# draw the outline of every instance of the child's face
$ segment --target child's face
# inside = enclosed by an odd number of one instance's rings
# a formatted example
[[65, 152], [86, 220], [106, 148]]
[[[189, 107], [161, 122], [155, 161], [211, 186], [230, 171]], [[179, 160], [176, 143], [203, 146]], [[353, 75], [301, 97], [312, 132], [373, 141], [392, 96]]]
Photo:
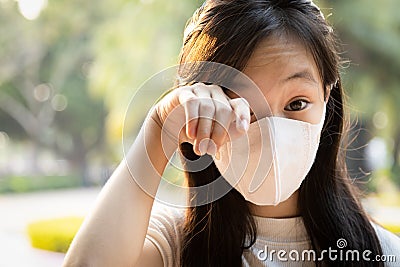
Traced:
[[[243, 72], [258, 86], [265, 99], [261, 100], [258, 94], [254, 94], [254, 88], [247, 90], [235, 90], [240, 96], [245, 98], [250, 104], [252, 111], [256, 114], [251, 117], [252, 122], [260, 118], [271, 115], [304, 121], [309, 123], [316, 124], [320, 121], [323, 110], [324, 100], [324, 92], [323, 87], [317, 67], [312, 56], [301, 43], [292, 38], [277, 37], [264, 40], [260, 44], [255, 50]], [[229, 97], [238, 97], [233, 91], [228, 91]]]

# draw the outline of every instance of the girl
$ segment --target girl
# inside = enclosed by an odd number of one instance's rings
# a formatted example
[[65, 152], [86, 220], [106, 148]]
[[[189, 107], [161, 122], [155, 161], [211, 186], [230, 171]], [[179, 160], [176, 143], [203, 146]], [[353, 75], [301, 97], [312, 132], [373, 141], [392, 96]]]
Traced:
[[[397, 237], [370, 221], [357, 198], [346, 171], [343, 148], [345, 117], [342, 87], [339, 72], [340, 63], [334, 33], [315, 4], [308, 0], [207, 0], [195, 13], [186, 27], [180, 62], [184, 67], [180, 68], [178, 86], [159, 101], [149, 113], [130, 151], [104, 187], [92, 212], [86, 219], [68, 251], [64, 266], [397, 266], [395, 262], [384, 262], [386, 256], [397, 256], [400, 262], [400, 242]], [[150, 213], [163, 170], [177, 147], [181, 153], [187, 182], [190, 187], [189, 201], [187, 211], [170, 207]], [[211, 70], [205, 62], [216, 62], [233, 68], [241, 72], [242, 76], [218, 65]], [[207, 185], [217, 181], [223, 192]]]

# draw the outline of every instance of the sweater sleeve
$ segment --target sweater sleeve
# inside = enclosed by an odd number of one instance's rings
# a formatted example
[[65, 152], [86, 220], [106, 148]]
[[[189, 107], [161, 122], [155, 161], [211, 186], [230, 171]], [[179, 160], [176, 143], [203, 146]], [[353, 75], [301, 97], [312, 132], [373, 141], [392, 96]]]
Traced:
[[380, 241], [380, 242], [382, 249], [382, 259], [385, 263], [385, 266], [391, 267], [400, 266], [400, 237], [397, 236], [391, 232], [378, 225], [374, 223], [372, 223], [373, 226], [375, 230]]
[[182, 232], [182, 227], [184, 219], [185, 210], [181, 208], [177, 208], [171, 207], [161, 204], [155, 202], [153, 206], [146, 236], [146, 238], [156, 246], [160, 252], [164, 263], [164, 267], [174, 267], [180, 265], [180, 248]]

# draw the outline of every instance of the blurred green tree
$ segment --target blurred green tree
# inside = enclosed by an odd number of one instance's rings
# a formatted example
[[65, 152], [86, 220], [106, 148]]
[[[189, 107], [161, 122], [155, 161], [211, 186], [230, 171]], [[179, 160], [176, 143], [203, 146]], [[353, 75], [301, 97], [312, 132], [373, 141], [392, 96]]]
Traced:
[[[120, 161], [121, 148], [120, 144], [124, 114], [130, 98], [138, 87], [150, 76], [168, 66], [175, 64], [181, 43], [183, 28], [187, 18], [197, 5], [196, 1], [183, 1], [179, 4], [169, 1], [154, 0], [128, 1], [123, 0], [111, 1], [49, 1], [37, 18], [33, 18], [18, 9], [18, 2], [5, 0], [0, 2], [0, 23], [7, 26], [0, 28], [0, 106], [1, 130], [6, 132], [14, 139], [28, 139], [35, 144], [36, 152], [31, 156], [32, 162], [37, 158], [36, 153], [44, 147], [50, 148], [60, 156], [67, 159], [82, 177], [86, 177], [88, 155], [99, 155], [110, 163], [110, 158]], [[137, 128], [147, 111], [143, 109], [143, 113], [127, 120], [133, 128]], [[35, 0], [35, 4], [41, 4], [40, 0]], [[160, 93], [166, 89], [160, 87]]]
[[[72, 171], [79, 173], [86, 185], [87, 155], [88, 151], [101, 148], [103, 141], [103, 130], [105, 111], [102, 101], [96, 100], [87, 93], [87, 72], [85, 68], [93, 57], [89, 44], [91, 37], [91, 28], [96, 22], [96, 11], [89, 2], [71, 1], [51, 1], [36, 20], [28, 20], [18, 13], [18, 2], [12, 1], [1, 1], [0, 6], [0, 24], [6, 26], [0, 28], [0, 41], [2, 48], [0, 52], [0, 109], [5, 120], [1, 126], [1, 130], [8, 132], [12, 139], [21, 138], [28, 138], [35, 146], [34, 153], [31, 157], [31, 161], [35, 162], [38, 150], [47, 147], [71, 163]], [[10, 121], [18, 122], [19, 127]]]
[[[42, 146], [49, 147], [72, 162], [82, 175], [86, 172], [88, 155], [97, 154], [118, 162], [121, 157], [121, 138], [124, 122], [124, 116], [130, 99], [145, 80], [162, 69], [177, 63], [184, 25], [189, 16], [203, 1], [199, 0], [183, 1], [144, 0], [50, 1], [36, 20], [26, 20], [18, 11], [18, 2], [10, 0], [1, 0], [0, 5], [0, 56], [0, 131], [5, 131], [13, 138], [28, 138], [37, 145], [38, 150]], [[384, 137], [392, 155], [391, 167], [393, 180], [400, 184], [399, 154], [400, 150], [400, 126], [398, 120], [400, 97], [398, 70], [400, 66], [400, 51], [398, 47], [400, 40], [400, 18], [397, 14], [397, 0], [374, 1], [318, 0], [325, 14], [338, 31], [343, 42], [344, 52], [343, 56], [352, 60], [344, 74], [344, 81], [350, 97], [349, 107], [353, 113], [360, 111], [360, 123], [370, 132], [364, 136], [368, 140], [375, 136]], [[136, 131], [148, 110], [143, 109], [125, 120], [125, 128]], [[166, 88], [159, 88], [161, 94]]]
[[[344, 77], [345, 86], [349, 95], [349, 107], [354, 118], [358, 114], [359, 127], [363, 127], [367, 133], [361, 134], [368, 139], [378, 136], [385, 139], [390, 154], [387, 168], [392, 170], [391, 179], [400, 185], [400, 125], [399, 121], [400, 105], [400, 78], [398, 69], [400, 68], [400, 18], [398, 14], [398, 0], [388, 0], [377, 1], [369, 0], [357, 0], [353, 1], [339, 0], [319, 1], [324, 8], [323, 13], [328, 14], [333, 13], [329, 18], [339, 33], [344, 51], [343, 56], [351, 61], [345, 70]], [[359, 143], [356, 147], [364, 145], [366, 143]]]

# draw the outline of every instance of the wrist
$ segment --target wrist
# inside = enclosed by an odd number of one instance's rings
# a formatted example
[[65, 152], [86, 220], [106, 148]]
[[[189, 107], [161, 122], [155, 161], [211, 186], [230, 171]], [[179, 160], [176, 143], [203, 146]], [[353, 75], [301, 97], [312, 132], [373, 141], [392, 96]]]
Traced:
[[178, 138], [172, 135], [164, 126], [154, 106], [149, 113], [147, 118], [142, 128], [143, 133], [144, 137], [144, 141], [147, 148], [152, 150], [156, 149], [163, 153], [164, 158], [168, 161], [172, 156], [178, 147]]
[[149, 113], [149, 119], [153, 121], [159, 128], [161, 131], [163, 128], [163, 123], [162, 123], [155, 106], [153, 107], [152, 108]]

